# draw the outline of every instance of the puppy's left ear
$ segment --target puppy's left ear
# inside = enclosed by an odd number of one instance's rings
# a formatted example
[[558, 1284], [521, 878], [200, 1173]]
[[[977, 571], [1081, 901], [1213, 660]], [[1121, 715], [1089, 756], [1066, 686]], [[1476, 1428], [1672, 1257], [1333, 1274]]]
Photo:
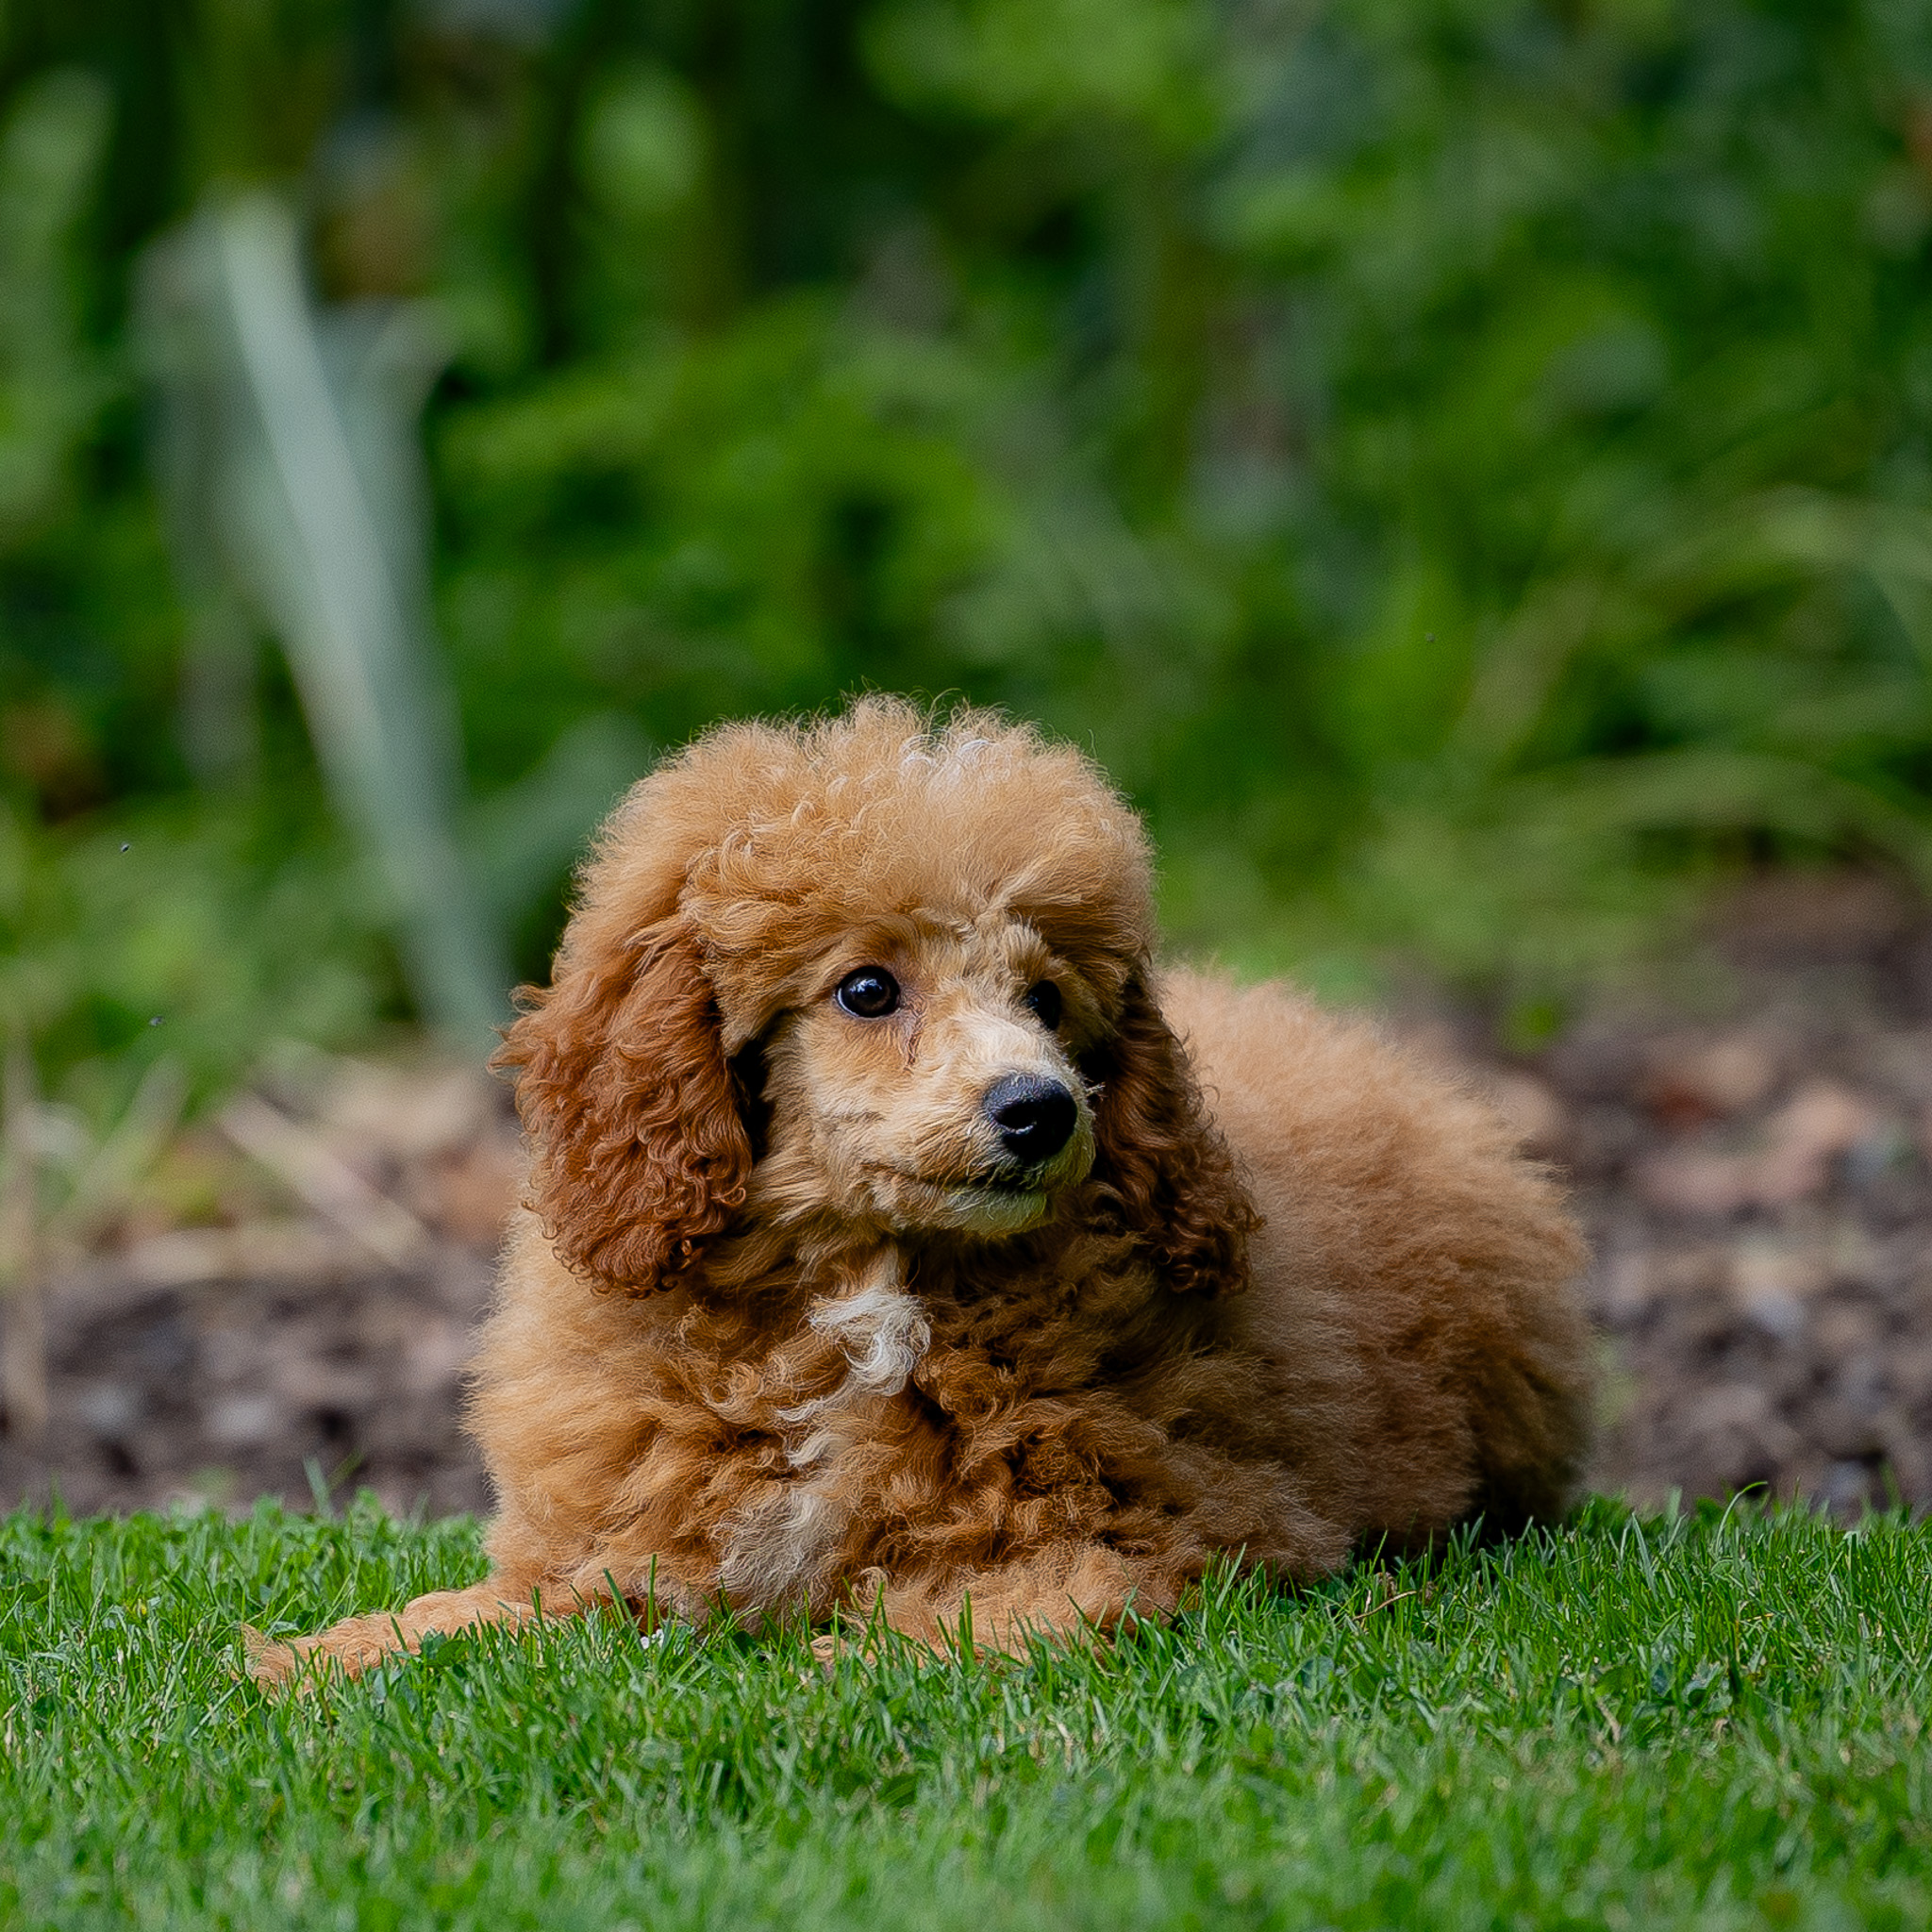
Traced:
[[1088, 1070], [1102, 1087], [1094, 1108], [1097, 1153], [1094, 1174], [1117, 1201], [1121, 1222], [1142, 1243], [1170, 1289], [1210, 1293], [1245, 1285], [1248, 1238], [1259, 1220], [1226, 1142], [1210, 1120], [1185, 1050], [1158, 1009], [1142, 971], [1128, 983], [1122, 1018], [1114, 1036], [1088, 1058]]
[[524, 1015], [509, 1028], [493, 1065], [518, 1069], [518, 1105], [532, 1143], [531, 1201], [561, 1260], [595, 1287], [641, 1293], [677, 1283], [742, 1204], [754, 1156], [722, 1044], [719, 1016], [694, 933], [675, 918], [624, 944], [560, 960], [557, 979], [549, 990], [525, 989]]

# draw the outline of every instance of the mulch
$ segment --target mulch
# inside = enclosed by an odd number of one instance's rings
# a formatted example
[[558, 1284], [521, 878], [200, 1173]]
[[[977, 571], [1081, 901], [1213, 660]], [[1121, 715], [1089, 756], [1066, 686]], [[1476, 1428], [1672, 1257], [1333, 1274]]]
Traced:
[[73, 1514], [155, 1507], [178, 1500], [242, 1509], [258, 1495], [275, 1495], [305, 1508], [369, 1486], [394, 1513], [485, 1511], [489, 1486], [460, 1426], [460, 1374], [474, 1324], [486, 1307], [491, 1273], [487, 1257], [455, 1246], [411, 1272], [358, 1272], [354, 1263], [295, 1282], [221, 1281], [158, 1288], [100, 1279], [58, 1294], [50, 1311], [50, 1421], [31, 1447], [0, 1440], [0, 1502], [61, 1500]]
[[1500, 1070], [1532, 1145], [1569, 1174], [1596, 1258], [1589, 1285], [1608, 1369], [1593, 1482], [1645, 1504], [1761, 1490], [1856, 1516], [1868, 1505], [1932, 1502], [1932, 918], [1874, 878], [1850, 876], [1768, 880], [1728, 908], [1713, 947], [1721, 974], [1702, 1019], [1661, 1002], [1607, 1008], [1585, 1017], [1541, 1055]]
[[[1932, 1501], [1932, 915], [1868, 875], [1767, 879], [1725, 907], [1690, 974], [1663, 993], [1599, 1001], [1536, 1052], [1504, 1052], [1479, 1011], [1438, 1000], [1393, 1021], [1424, 1053], [1451, 1057], [1490, 1085], [1531, 1149], [1567, 1174], [1596, 1254], [1587, 1290], [1602, 1333], [1606, 1389], [1592, 1483], [1647, 1505], [1758, 1487], [1852, 1515], [1869, 1504]], [[242, 1178], [209, 1227], [144, 1229], [138, 1216], [52, 1280], [45, 1302], [49, 1422], [31, 1442], [0, 1427], [0, 1503], [61, 1501], [75, 1514], [192, 1502], [235, 1509], [266, 1493], [303, 1507], [367, 1486], [396, 1512], [487, 1509], [487, 1486], [459, 1425], [462, 1362], [489, 1292], [496, 1209], [515, 1191], [514, 1135], [502, 1093], [467, 1075], [347, 1063], [268, 1096], [295, 1137], [291, 1157], [225, 1150]], [[403, 1220], [368, 1220], [370, 1202], [398, 1204]], [[360, 1182], [329, 1187], [330, 1160]]]

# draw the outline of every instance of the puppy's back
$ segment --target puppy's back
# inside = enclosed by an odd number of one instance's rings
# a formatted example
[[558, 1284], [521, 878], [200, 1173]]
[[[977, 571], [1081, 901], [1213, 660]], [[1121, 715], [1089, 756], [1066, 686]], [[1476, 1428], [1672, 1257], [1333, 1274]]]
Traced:
[[1254, 1241], [1252, 1284], [1226, 1310], [1236, 1337], [1266, 1357], [1281, 1383], [1279, 1455], [1342, 1507], [1354, 1535], [1419, 1541], [1478, 1510], [1496, 1528], [1561, 1511], [1586, 1446], [1591, 1345], [1574, 1284], [1585, 1251], [1553, 1181], [1518, 1154], [1494, 1109], [1382, 1039], [1369, 1024], [1330, 1014], [1277, 985], [1242, 990], [1213, 976], [1178, 973], [1161, 990], [1168, 1017], [1187, 1041], [1215, 1119], [1242, 1163], [1264, 1224]]

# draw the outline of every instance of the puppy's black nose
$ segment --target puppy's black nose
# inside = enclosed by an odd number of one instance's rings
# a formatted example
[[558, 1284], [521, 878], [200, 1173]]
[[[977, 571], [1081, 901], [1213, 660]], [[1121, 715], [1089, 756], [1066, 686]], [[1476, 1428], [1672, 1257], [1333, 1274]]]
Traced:
[[1034, 1075], [1009, 1075], [996, 1082], [986, 1093], [983, 1104], [985, 1112], [999, 1129], [1001, 1141], [1009, 1156], [1030, 1164], [1044, 1161], [1059, 1151], [1072, 1136], [1077, 1121], [1077, 1108], [1072, 1092], [1058, 1080]]

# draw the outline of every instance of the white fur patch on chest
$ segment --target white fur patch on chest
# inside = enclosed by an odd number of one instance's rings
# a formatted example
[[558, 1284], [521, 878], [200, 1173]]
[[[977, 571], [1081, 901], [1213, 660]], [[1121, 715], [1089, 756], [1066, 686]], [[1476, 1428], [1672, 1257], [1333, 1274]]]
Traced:
[[867, 1437], [888, 1403], [903, 1390], [931, 1341], [929, 1325], [918, 1301], [904, 1288], [903, 1262], [891, 1252], [866, 1272], [849, 1292], [814, 1302], [806, 1319], [814, 1330], [836, 1341], [847, 1361], [846, 1373], [829, 1393], [778, 1413], [787, 1429], [785, 1453], [797, 1475], [767, 1487], [732, 1525], [720, 1560], [719, 1584], [740, 1605], [774, 1608], [801, 1597], [813, 1605], [833, 1578], [820, 1574], [842, 1536], [852, 1512], [852, 1498], [842, 1495], [841, 1458]]

